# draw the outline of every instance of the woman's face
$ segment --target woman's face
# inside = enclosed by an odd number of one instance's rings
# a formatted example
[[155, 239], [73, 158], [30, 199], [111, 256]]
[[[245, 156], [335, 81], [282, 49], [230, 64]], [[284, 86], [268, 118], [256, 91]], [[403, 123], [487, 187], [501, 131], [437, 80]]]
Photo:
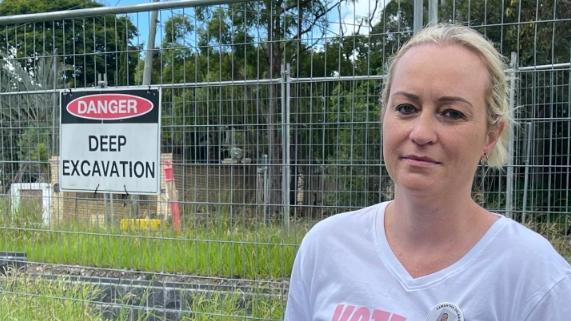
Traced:
[[489, 153], [496, 141], [499, 130], [487, 130], [485, 95], [489, 82], [489, 76], [486, 67], [476, 54], [458, 45], [445, 45], [423, 44], [411, 48], [398, 60], [393, 73], [388, 102], [383, 117], [383, 151], [387, 170], [397, 186], [397, 191], [402, 188], [412, 191], [419, 191], [433, 193], [470, 192], [474, 173], [478, 163], [484, 152]]

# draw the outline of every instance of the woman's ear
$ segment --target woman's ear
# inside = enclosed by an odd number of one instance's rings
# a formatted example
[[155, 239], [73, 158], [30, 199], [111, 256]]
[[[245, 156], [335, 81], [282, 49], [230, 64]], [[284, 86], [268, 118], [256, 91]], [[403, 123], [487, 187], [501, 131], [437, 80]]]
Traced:
[[488, 129], [486, 140], [486, 143], [484, 147], [484, 153], [486, 154], [490, 154], [491, 150], [493, 149], [502, 133], [505, 129], [506, 123], [504, 120], [500, 120], [497, 124], [492, 127]]

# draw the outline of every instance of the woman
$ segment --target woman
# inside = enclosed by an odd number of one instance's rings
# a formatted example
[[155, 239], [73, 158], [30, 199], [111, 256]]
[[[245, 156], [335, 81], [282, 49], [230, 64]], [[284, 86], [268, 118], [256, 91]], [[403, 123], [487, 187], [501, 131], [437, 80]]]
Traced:
[[471, 187], [479, 162], [498, 168], [505, 164], [509, 117], [504, 69], [501, 56], [488, 41], [472, 29], [451, 25], [439, 25], [422, 30], [398, 51], [389, 69], [387, 83], [382, 96], [383, 109], [382, 116], [383, 149], [385, 164], [395, 186], [394, 200], [353, 212], [336, 215], [317, 224], [304, 238], [293, 267], [285, 319], [289, 321], [321, 320], [332, 321], [410, 321], [435, 320], [445, 312], [452, 320], [485, 321], [569, 320], [571, 313], [571, 267], [544, 238], [510, 219], [487, 211], [471, 199]]

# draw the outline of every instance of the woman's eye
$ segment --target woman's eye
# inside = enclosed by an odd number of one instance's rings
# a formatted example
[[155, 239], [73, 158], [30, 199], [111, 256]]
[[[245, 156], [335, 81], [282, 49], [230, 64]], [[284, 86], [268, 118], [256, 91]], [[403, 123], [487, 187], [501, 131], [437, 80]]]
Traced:
[[412, 114], [416, 112], [416, 107], [410, 104], [401, 104], [397, 106], [396, 106], [395, 110], [400, 113], [404, 115], [407, 115]]
[[443, 117], [453, 120], [458, 120], [465, 119], [465, 115], [461, 112], [457, 110], [451, 109], [447, 109], [441, 113]]

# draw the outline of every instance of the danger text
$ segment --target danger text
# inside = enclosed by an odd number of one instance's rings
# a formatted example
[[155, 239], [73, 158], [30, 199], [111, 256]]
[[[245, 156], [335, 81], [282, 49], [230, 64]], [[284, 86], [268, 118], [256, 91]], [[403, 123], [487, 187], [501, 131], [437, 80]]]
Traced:
[[78, 114], [134, 114], [138, 113], [137, 106], [137, 100], [133, 99], [119, 99], [115, 100], [92, 100], [84, 101], [82, 100], [78, 101], [77, 110]]

